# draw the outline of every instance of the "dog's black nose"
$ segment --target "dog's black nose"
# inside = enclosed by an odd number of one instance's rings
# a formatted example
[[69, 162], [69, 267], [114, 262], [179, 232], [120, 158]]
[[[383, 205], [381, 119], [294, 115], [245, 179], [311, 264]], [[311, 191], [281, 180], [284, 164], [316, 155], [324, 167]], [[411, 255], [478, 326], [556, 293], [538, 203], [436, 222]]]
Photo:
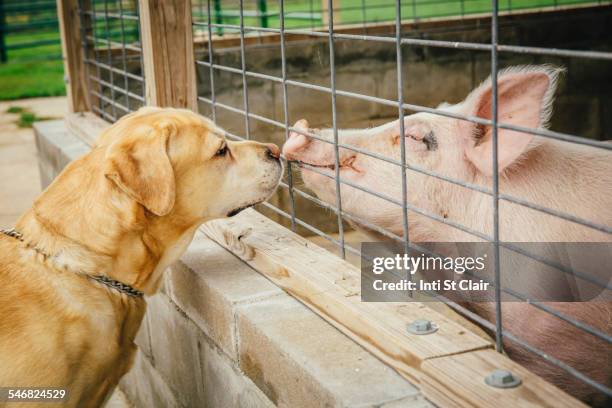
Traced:
[[274, 144], [266, 144], [267, 147], [266, 152], [266, 156], [270, 159], [275, 160], [279, 160], [280, 156], [280, 149]]

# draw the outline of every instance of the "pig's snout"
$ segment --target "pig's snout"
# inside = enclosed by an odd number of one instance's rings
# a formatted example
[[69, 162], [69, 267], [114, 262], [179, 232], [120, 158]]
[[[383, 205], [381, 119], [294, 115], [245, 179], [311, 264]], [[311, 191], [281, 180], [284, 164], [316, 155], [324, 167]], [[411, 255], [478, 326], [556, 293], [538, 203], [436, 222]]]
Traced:
[[[310, 143], [311, 139], [304, 135], [294, 131], [290, 131], [288, 139], [283, 146], [282, 151], [283, 155], [289, 160], [298, 160], [298, 153], [304, 150]], [[308, 133], [308, 123], [304, 118], [295, 123], [294, 128]]]
[[309, 138], [301, 134], [295, 133], [297, 132], [292, 132], [289, 138], [285, 143], [282, 150], [285, 157], [289, 160], [297, 160], [298, 153], [308, 146], [310, 142]]

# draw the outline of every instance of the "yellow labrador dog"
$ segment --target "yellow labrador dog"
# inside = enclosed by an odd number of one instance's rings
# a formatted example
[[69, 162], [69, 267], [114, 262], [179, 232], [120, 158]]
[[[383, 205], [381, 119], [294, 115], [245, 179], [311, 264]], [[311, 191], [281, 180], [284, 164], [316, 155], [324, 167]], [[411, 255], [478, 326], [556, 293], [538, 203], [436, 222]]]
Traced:
[[189, 111], [171, 109], [145, 108], [123, 118], [105, 132], [91, 152], [70, 164], [35, 202], [32, 208], [19, 219], [15, 229], [0, 234], [0, 387], [55, 387], [67, 389], [69, 396], [66, 407], [100, 407], [132, 364], [135, 348], [133, 341], [145, 312], [146, 305], [143, 296], [157, 292], [165, 268], [178, 258], [190, 243], [197, 227], [207, 220], [230, 216], [269, 197], [277, 186], [282, 172], [278, 147], [270, 144], [225, 141], [222, 131], [209, 121]]

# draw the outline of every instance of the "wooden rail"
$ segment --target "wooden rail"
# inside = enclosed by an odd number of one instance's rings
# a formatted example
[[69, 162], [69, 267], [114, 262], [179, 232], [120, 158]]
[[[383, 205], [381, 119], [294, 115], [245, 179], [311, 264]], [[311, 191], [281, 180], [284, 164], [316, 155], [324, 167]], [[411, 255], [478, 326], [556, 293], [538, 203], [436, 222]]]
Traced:
[[[246, 210], [237, 217], [207, 223], [201, 228], [208, 236], [235, 254], [346, 335], [393, 368], [401, 375], [420, 387], [426, 397], [440, 406], [447, 407], [568, 407], [584, 406], [582, 403], [525, 369], [505, 356], [494, 351], [491, 343], [422, 303], [363, 303], [360, 298], [360, 271], [355, 267], [252, 210]], [[485, 384], [483, 379], [495, 369], [509, 369], [521, 378], [522, 384], [516, 388], [508, 389], [494, 388]], [[409, 323], [421, 317], [438, 323], [439, 331], [423, 336], [409, 334], [406, 329]]]
[[[422, 371], [420, 386], [421, 390], [426, 397], [438, 405], [444, 407], [522, 407], [553, 407], [557, 408], [586, 407], [581, 402], [566, 394], [511, 360], [491, 349], [487, 349], [426, 360], [421, 367]], [[483, 377], [496, 369], [504, 369], [509, 370], [522, 379], [523, 384], [516, 388], [502, 389], [494, 388], [485, 384]]]

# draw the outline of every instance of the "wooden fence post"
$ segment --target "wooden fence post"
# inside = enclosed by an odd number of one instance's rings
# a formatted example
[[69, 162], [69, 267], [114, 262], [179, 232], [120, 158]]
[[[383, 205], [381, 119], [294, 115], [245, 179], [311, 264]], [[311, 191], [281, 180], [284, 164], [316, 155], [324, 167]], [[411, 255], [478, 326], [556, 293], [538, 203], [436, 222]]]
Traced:
[[57, 0], [57, 7], [63, 59], [69, 108], [70, 112], [81, 112], [91, 110], [91, 102], [89, 98], [88, 87], [88, 71], [83, 56], [82, 42], [80, 25], [78, 7], [78, 0]]
[[[340, 0], [332, 0], [333, 12], [333, 19], [334, 24], [339, 24], [341, 21], [341, 11]], [[327, 27], [329, 23], [329, 9], [328, 0], [321, 0], [321, 13], [324, 27]]]
[[146, 94], [146, 101], [148, 105], [164, 107], [176, 107], [197, 110], [197, 91], [192, 29], [192, 12], [190, 0], [139, 0], [141, 22], [141, 36]]

